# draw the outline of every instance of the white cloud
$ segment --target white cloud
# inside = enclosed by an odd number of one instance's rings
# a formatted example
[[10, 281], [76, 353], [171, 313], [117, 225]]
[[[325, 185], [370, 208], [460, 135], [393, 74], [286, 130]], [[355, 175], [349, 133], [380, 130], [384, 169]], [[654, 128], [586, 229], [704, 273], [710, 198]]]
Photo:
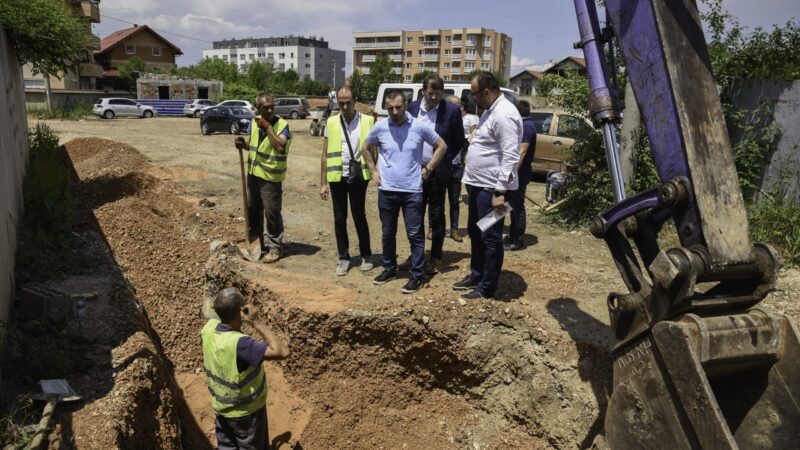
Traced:
[[512, 54], [511, 61], [511, 73], [516, 74], [525, 70], [541, 71], [545, 70], [552, 65], [552, 62], [543, 63], [537, 64], [534, 59], [527, 57], [522, 57]]

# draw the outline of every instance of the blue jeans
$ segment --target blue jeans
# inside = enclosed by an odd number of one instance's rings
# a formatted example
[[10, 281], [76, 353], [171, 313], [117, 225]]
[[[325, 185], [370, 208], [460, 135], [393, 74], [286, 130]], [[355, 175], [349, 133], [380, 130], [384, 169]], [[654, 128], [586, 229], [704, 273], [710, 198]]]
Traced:
[[397, 223], [400, 210], [402, 209], [407, 236], [411, 247], [411, 276], [422, 279], [425, 270], [423, 221], [424, 209], [423, 196], [421, 192], [414, 193], [379, 190], [378, 205], [382, 226], [383, 266], [385, 270], [396, 271], [397, 267], [396, 241]]
[[516, 191], [510, 191], [509, 205], [513, 208], [510, 214], [509, 239], [509, 243], [520, 247], [524, 247], [524, 239], [526, 228], [526, 212], [525, 208], [526, 190], [528, 184], [528, 180], [520, 179], [519, 186]]
[[471, 261], [470, 265], [472, 279], [477, 282], [477, 289], [481, 294], [491, 297], [495, 296], [502, 267], [504, 252], [502, 236], [504, 219], [500, 220], [484, 233], [477, 227], [477, 222], [492, 210], [493, 191], [467, 184], [467, 191], [469, 196], [468, 213], [468, 232], [471, 244]]

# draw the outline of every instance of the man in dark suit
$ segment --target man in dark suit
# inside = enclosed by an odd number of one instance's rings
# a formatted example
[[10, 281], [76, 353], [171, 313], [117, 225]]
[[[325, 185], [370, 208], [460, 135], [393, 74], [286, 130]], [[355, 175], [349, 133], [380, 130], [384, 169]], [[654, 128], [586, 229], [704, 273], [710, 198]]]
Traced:
[[[452, 169], [452, 161], [463, 147], [464, 141], [462, 118], [459, 108], [443, 99], [444, 81], [437, 75], [433, 74], [426, 77], [423, 82], [423, 99], [411, 102], [408, 107], [408, 112], [421, 121], [429, 124], [444, 141], [447, 145], [447, 151], [444, 157], [427, 180], [423, 183], [423, 201], [428, 210], [432, 244], [427, 272], [431, 275], [437, 273], [442, 267], [442, 252], [445, 233], [445, 209], [444, 205], [447, 187]], [[432, 147], [426, 144], [423, 154], [423, 164], [430, 160], [433, 151]], [[405, 264], [400, 264], [397, 268], [403, 268]]]

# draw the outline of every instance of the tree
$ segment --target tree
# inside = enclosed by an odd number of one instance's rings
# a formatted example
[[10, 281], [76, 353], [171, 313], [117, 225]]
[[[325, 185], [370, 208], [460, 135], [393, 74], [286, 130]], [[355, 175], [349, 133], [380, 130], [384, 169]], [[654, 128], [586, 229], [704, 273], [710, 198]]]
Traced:
[[[498, 82], [501, 87], [507, 87], [508, 84], [507, 81], [503, 76], [503, 74], [498, 71], [494, 71], [493, 74], [496, 78]], [[467, 80], [471, 81], [474, 77], [483, 72], [483, 71], [479, 69], [475, 69], [466, 75]]]
[[127, 88], [130, 92], [136, 86], [136, 82], [142, 73], [145, 72], [145, 62], [140, 58], [134, 56], [119, 68], [119, 77], [127, 83]]
[[294, 93], [296, 90], [297, 84], [299, 80], [299, 75], [295, 70], [291, 69], [288, 70], [275, 72], [271, 78], [270, 76], [270, 82], [268, 88], [271, 94], [287, 94]]
[[238, 67], [233, 63], [218, 59], [204, 58], [195, 65], [186, 67], [178, 68], [172, 71], [173, 75], [210, 80], [218, 80], [222, 81], [226, 84], [231, 83], [236, 83], [239, 79]]
[[328, 84], [321, 81], [312, 80], [309, 75], [305, 75], [302, 81], [297, 84], [296, 89], [296, 93], [302, 95], [320, 96], [327, 95], [331, 88]]
[[360, 70], [354, 69], [352, 73], [349, 78], [349, 85], [354, 95], [355, 99], [359, 100], [363, 99], [365, 81], [363, 76]]
[[415, 83], [419, 83], [423, 82], [426, 77], [430, 75], [438, 75], [438, 73], [434, 71], [426, 70], [424, 70], [424, 71], [416, 73], [412, 78], [412, 82]]
[[9, 31], [20, 64], [30, 63], [36, 73], [59, 77], [68, 71], [74, 71], [82, 59], [86, 58], [89, 52], [90, 29], [86, 20], [74, 14], [64, 2], [54, 2], [50, 0], [3, 0], [0, 4], [0, 24]]
[[364, 82], [365, 80], [362, 100], [375, 99], [381, 83], [397, 83], [402, 81], [402, 75], [392, 72], [393, 65], [390, 59], [385, 55], [375, 61], [370, 66], [370, 72], [364, 76]]
[[251, 87], [262, 91], [267, 89], [270, 79], [274, 73], [272, 63], [263, 63], [259, 61], [255, 61], [250, 63], [247, 69], [246, 76], [247, 84]]

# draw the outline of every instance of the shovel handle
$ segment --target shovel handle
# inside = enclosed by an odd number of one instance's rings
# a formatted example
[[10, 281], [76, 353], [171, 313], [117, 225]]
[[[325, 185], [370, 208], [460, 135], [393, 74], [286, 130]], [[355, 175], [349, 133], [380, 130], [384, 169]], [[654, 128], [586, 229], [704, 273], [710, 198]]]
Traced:
[[242, 150], [236, 148], [239, 154], [240, 166], [241, 178], [243, 197], [243, 213], [245, 221], [245, 240], [247, 241], [249, 238], [249, 233], [250, 229], [248, 209], [248, 199], [247, 190], [246, 175], [245, 170], [244, 159]]

